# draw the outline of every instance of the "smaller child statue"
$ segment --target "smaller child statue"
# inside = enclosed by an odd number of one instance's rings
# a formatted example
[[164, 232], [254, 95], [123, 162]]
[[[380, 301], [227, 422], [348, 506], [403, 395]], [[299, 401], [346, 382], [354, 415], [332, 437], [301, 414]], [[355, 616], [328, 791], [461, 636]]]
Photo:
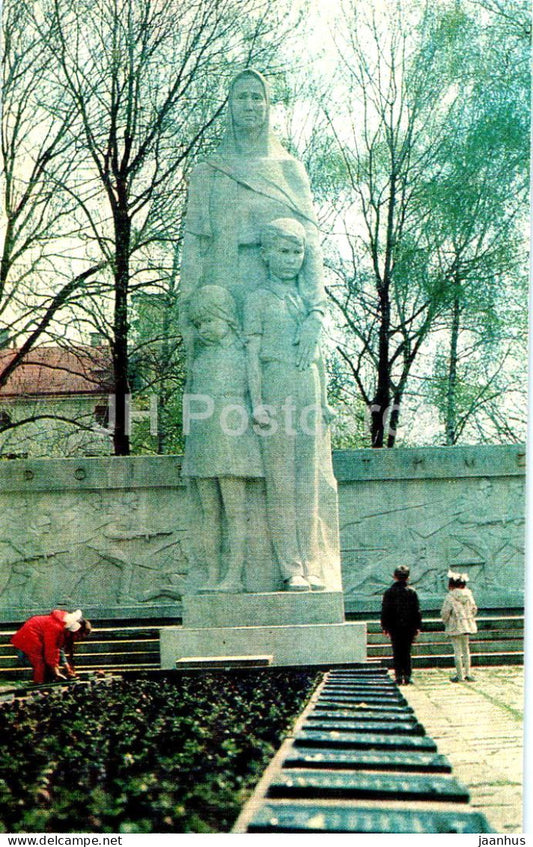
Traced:
[[[228, 290], [219, 286], [206, 285], [200, 288], [188, 306], [188, 317], [195, 330], [194, 354], [188, 377], [188, 384], [184, 398], [184, 420], [185, 446], [182, 476], [191, 478], [196, 488], [201, 506], [202, 531], [208, 579], [200, 592], [242, 593], [246, 545], [246, 479], [264, 477], [257, 435], [253, 432], [247, 389], [245, 350], [238, 323], [235, 301]], [[221, 574], [223, 516], [226, 520], [229, 552], [229, 562], [225, 575]]]
[[286, 591], [340, 590], [340, 567], [336, 481], [333, 475], [328, 425], [333, 417], [326, 400], [325, 370], [317, 343], [311, 356], [303, 358], [301, 348], [309, 320], [316, 321], [319, 330], [322, 320], [322, 311], [307, 307], [300, 293], [300, 275], [306, 251], [306, 234], [302, 225], [294, 219], [280, 218], [272, 221], [263, 228], [261, 253], [268, 270], [268, 281], [246, 296], [244, 315], [244, 330], [247, 342], [248, 378], [254, 420], [259, 433], [265, 473], [268, 527]]

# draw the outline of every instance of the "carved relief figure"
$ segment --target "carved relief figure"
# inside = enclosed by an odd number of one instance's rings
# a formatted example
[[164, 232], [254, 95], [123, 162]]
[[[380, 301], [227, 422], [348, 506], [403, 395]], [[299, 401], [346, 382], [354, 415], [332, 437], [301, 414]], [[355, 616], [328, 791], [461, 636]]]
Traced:
[[[524, 512], [522, 480], [504, 478], [466, 478], [451, 487], [446, 480], [432, 480], [424, 490], [420, 488], [404, 489], [407, 506], [393, 498], [385, 503], [370, 486], [356, 499], [344, 502], [344, 519], [341, 530], [344, 540], [344, 584], [346, 592], [366, 596], [377, 595], [386, 577], [387, 569], [401, 561], [417, 568], [416, 588], [428, 593], [440, 593], [447, 583], [442, 568], [469, 569], [477, 589], [487, 591], [521, 590], [522, 578], [519, 563], [523, 558], [523, 534]], [[431, 489], [431, 500], [426, 496]]]
[[[242, 579], [246, 547], [246, 479], [264, 476], [257, 436], [252, 431], [247, 389], [244, 345], [240, 334], [234, 299], [227, 289], [217, 286], [203, 286], [188, 306], [189, 318], [196, 331], [194, 356], [190, 372], [189, 392], [184, 396], [184, 427], [186, 442], [182, 475], [193, 480], [200, 500], [202, 516], [202, 531], [208, 579], [201, 591], [238, 592], [243, 591]], [[228, 527], [229, 563], [223, 579], [221, 571], [223, 517]]]
[[254, 419], [262, 429], [261, 446], [265, 469], [268, 524], [286, 590], [322, 590], [334, 580], [339, 563], [337, 536], [336, 483], [332, 472], [328, 425], [332, 415], [327, 405], [324, 366], [317, 346], [309, 366], [302, 364], [299, 349], [301, 335], [308, 313], [299, 291], [299, 276], [305, 257], [306, 239], [304, 227], [293, 219], [281, 218], [264, 227], [262, 239], [262, 255], [269, 272], [266, 283], [248, 295], [245, 305], [244, 329], [247, 338], [248, 374]]

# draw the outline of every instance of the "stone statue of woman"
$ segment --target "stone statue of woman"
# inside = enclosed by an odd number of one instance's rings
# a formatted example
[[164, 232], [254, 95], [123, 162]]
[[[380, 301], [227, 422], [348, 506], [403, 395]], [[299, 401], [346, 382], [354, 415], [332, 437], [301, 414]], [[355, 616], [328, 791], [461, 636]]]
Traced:
[[[229, 290], [235, 302], [238, 320], [243, 320], [245, 302], [251, 293], [268, 284], [268, 268], [261, 251], [262, 237], [266, 227], [276, 220], [295, 220], [303, 229], [305, 248], [298, 274], [298, 294], [302, 304], [294, 345], [294, 369], [309, 372], [317, 360], [319, 338], [323, 320], [325, 299], [319, 233], [312, 202], [309, 180], [304, 166], [283, 147], [270, 129], [270, 100], [266, 80], [255, 70], [248, 69], [236, 75], [230, 86], [228, 102], [228, 124], [222, 142], [212, 155], [193, 170], [190, 181], [187, 212], [185, 221], [181, 275], [182, 330], [186, 348], [188, 377], [186, 391], [190, 390], [195, 353], [194, 327], [186, 321], [199, 290], [205, 286], [218, 286]], [[336, 483], [332, 471], [328, 436], [320, 441], [308, 475], [310, 482], [309, 500], [315, 505], [314, 546], [319, 548], [315, 565], [316, 586], [330, 590], [341, 590]], [[300, 580], [301, 585], [293, 585], [277, 552], [277, 565], [283, 579], [283, 588], [311, 588], [307, 580]], [[275, 522], [268, 519], [270, 539], [277, 551]]]
[[[302, 163], [289, 154], [270, 130], [270, 99], [266, 79], [255, 70], [247, 69], [236, 76], [230, 86], [228, 102], [228, 125], [221, 143], [212, 156], [195, 168], [191, 176], [185, 225], [181, 277], [182, 298], [186, 302], [200, 285], [209, 284], [230, 288], [241, 314], [245, 296], [266, 281], [266, 270], [260, 254], [261, 232], [273, 219], [293, 217], [305, 227], [307, 250], [302, 276], [301, 293], [309, 314], [301, 334], [299, 349], [301, 367], [307, 367], [314, 357], [324, 311], [323, 265], [308, 176]], [[190, 352], [190, 334], [184, 326], [184, 335], [187, 348]]]

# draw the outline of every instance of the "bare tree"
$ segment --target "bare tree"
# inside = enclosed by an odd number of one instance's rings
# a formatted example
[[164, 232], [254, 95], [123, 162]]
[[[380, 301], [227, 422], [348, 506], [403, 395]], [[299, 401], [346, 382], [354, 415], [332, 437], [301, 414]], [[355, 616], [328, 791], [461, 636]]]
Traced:
[[32, 348], [50, 336], [54, 323], [74, 297], [89, 285], [103, 265], [101, 260], [92, 262], [81, 255], [75, 262], [69, 249], [69, 240], [78, 228], [70, 218], [72, 204], [62, 186], [76, 156], [72, 135], [73, 112], [60, 106], [60, 92], [50, 84], [48, 63], [42, 47], [42, 32], [36, 26], [32, 5], [25, 0], [9, 0], [4, 4], [2, 19], [2, 82], [0, 142], [1, 150], [1, 216], [3, 225], [0, 231], [0, 318], [11, 345], [18, 347], [16, 353], [6, 359], [0, 369], [0, 386], [4, 385]]
[[[477, 60], [484, 44], [481, 29], [459, 4], [404, 2], [384, 10], [360, 11], [359, 3], [344, 4], [345, 24], [338, 48], [342, 74], [322, 100], [326, 122], [321, 131], [328, 139], [318, 147], [319, 168], [313, 168], [318, 181], [325, 162], [326, 183], [332, 179], [338, 186], [334, 205], [337, 215], [326, 249], [329, 278], [328, 293], [335, 307], [341, 330], [336, 349], [369, 414], [372, 447], [393, 447], [404, 398], [418, 394], [413, 381], [424, 376], [425, 358], [433, 360], [436, 334], [451, 331], [460, 291], [460, 313], [473, 325], [482, 302], [494, 297], [495, 278], [510, 280], [512, 247], [520, 220], [520, 198], [512, 197], [516, 186], [516, 157], [510, 157], [510, 147], [500, 144], [496, 158], [491, 145], [508, 126], [502, 110], [487, 128], [480, 113], [480, 94], [486, 80]], [[335, 90], [343, 92], [335, 102]]]
[[[128, 370], [129, 296], [141, 287], [161, 285], [169, 277], [172, 260], [172, 246], [179, 238], [187, 170], [225, 104], [219, 90], [234, 62], [260, 61], [265, 52], [264, 32], [272, 27], [273, 15], [268, 12], [268, 3], [251, 0], [187, 0], [178, 4], [171, 0], [112, 0], [106, 3], [88, 3], [83, 0], [43, 0], [45, 19], [54, 30], [46, 45], [57, 72], [56, 82], [63, 86], [65, 106], [80, 124], [87, 160], [71, 193], [86, 221], [87, 235], [94, 255], [99, 254], [110, 268], [113, 318], [110, 336], [115, 373], [115, 453], [129, 453], [125, 402], [130, 390]], [[270, 44], [269, 55], [276, 45]]]
[[473, 5], [488, 12], [497, 19], [500, 19], [509, 31], [519, 36], [520, 38], [529, 43], [531, 39], [532, 27], [532, 15], [531, 4], [526, 0], [485, 0], [470, 0]]
[[370, 413], [372, 447], [393, 446], [404, 392], [411, 370], [442, 303], [442, 282], [431, 270], [431, 258], [424, 236], [425, 222], [417, 193], [427, 173], [439, 170], [440, 156], [457, 99], [442, 80], [438, 41], [429, 38], [433, 22], [428, 14], [418, 15], [416, 28], [403, 8], [394, 8], [383, 21], [376, 11], [362, 18], [355, 4], [345, 6], [345, 40], [339, 47], [348, 94], [342, 112], [344, 123], [329, 106], [324, 110], [343, 163], [348, 188], [342, 195], [342, 245], [336, 258], [330, 257], [332, 280], [327, 291], [340, 312], [347, 334], [338, 347]]

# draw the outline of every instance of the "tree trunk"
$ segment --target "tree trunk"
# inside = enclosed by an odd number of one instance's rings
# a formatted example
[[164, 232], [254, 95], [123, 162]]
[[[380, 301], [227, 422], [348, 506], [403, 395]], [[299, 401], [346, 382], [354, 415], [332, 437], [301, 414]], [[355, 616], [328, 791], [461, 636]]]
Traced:
[[0, 297], [3, 297], [4, 292], [12, 262], [13, 234], [14, 226], [12, 218], [9, 217], [6, 224], [5, 232], [3, 242], [3, 250], [0, 265]]
[[387, 414], [390, 403], [389, 341], [390, 313], [389, 287], [385, 284], [381, 284], [379, 293], [380, 309], [381, 314], [380, 319], [379, 346], [377, 385], [370, 411], [371, 415], [371, 446], [375, 448], [383, 448], [385, 441], [385, 429]]
[[128, 310], [129, 264], [131, 225], [127, 209], [127, 202], [124, 190], [119, 193], [118, 206], [114, 212], [116, 249], [114, 323], [113, 361], [115, 394], [114, 399], [115, 416], [113, 438], [115, 455], [130, 455], [129, 410], [129, 398], [130, 392], [128, 374]]
[[447, 446], [453, 446], [456, 442], [457, 434], [456, 430], [457, 426], [457, 408], [456, 404], [457, 382], [457, 373], [458, 339], [459, 333], [461, 312], [460, 299], [457, 293], [454, 298], [452, 309], [452, 317], [449, 361], [448, 366], [446, 400], [446, 410], [445, 433]]
[[162, 373], [158, 381], [158, 415], [157, 438], [157, 451], [159, 455], [165, 453], [167, 439], [165, 413], [167, 402], [166, 377], [166, 371], [171, 354], [169, 341], [170, 327], [171, 304], [169, 300], [164, 309], [163, 313], [161, 353], [161, 359]]
[[387, 448], [394, 448], [399, 420], [400, 410], [400, 406], [402, 394], [399, 391], [394, 394], [393, 403], [389, 418], [387, 430]]

